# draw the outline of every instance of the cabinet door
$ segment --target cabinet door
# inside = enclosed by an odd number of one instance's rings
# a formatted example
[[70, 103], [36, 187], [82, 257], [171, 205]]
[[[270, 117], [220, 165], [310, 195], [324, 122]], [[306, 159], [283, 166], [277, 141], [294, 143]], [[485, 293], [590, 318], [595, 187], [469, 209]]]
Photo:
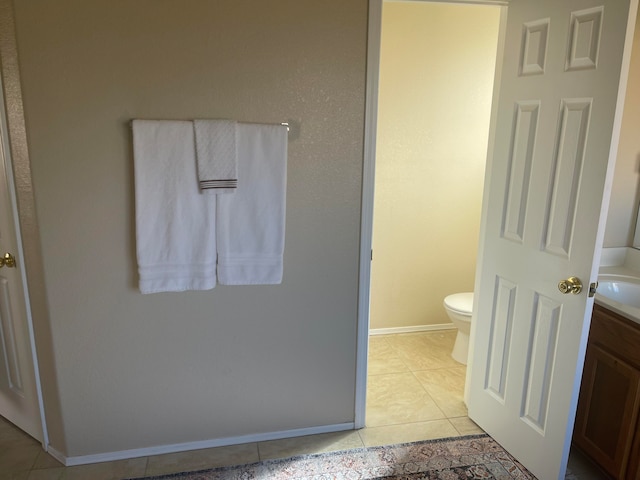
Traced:
[[638, 406], [640, 395], [640, 372], [596, 345], [591, 344], [588, 348], [586, 357], [573, 441], [616, 479], [624, 478], [636, 427]]
[[627, 470], [626, 477], [629, 480], [640, 480], [640, 424], [636, 424], [635, 435], [632, 448], [630, 454]]

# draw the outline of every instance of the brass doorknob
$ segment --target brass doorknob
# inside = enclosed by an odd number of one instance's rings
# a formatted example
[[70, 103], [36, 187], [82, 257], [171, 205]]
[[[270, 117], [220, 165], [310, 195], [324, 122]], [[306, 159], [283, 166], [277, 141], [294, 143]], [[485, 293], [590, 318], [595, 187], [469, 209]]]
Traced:
[[579, 294], [582, 290], [583, 286], [579, 278], [575, 277], [571, 277], [558, 283], [558, 288], [562, 294], [567, 294], [571, 293], [575, 294]]
[[0, 257], [0, 268], [4, 267], [5, 266], [9, 268], [12, 268], [16, 266], [16, 264], [15, 259], [13, 255], [9, 253], [5, 253], [3, 257]]

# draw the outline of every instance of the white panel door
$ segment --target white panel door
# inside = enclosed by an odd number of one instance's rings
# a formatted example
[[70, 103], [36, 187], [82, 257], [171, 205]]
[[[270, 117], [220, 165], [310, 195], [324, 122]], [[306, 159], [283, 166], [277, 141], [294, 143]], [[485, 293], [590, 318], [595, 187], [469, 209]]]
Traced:
[[[492, 124], [493, 140], [488, 167], [474, 321], [474, 346], [468, 398], [469, 416], [515, 456], [541, 480], [564, 477], [593, 300], [588, 296], [589, 282], [596, 282], [602, 223], [601, 215], [610, 158], [615, 156], [615, 139], [621, 73], [628, 65], [628, 55], [624, 54], [630, 16], [634, 19], [638, 0], [512, 0], [508, 5], [503, 60]], [[580, 294], [560, 293], [559, 281], [576, 276], [585, 284]]]
[[[43, 438], [43, 430], [31, 343], [23, 278], [24, 269], [21, 260], [17, 232], [16, 215], [8, 147], [4, 103], [0, 99], [0, 266], [0, 333], [0, 415], [4, 417], [35, 438], [42, 442]], [[5, 258], [5, 254], [11, 255], [10, 259]]]

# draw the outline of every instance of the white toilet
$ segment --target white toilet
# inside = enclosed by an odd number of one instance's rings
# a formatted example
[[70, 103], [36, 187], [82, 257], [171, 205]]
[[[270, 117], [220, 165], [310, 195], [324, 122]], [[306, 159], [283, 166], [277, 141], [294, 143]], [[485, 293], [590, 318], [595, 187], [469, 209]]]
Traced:
[[443, 304], [448, 316], [455, 326], [457, 327], [458, 331], [454, 347], [451, 355], [454, 360], [466, 365], [467, 361], [471, 320], [473, 304], [473, 292], [467, 292], [465, 293], [459, 293], [450, 295], [445, 298]]

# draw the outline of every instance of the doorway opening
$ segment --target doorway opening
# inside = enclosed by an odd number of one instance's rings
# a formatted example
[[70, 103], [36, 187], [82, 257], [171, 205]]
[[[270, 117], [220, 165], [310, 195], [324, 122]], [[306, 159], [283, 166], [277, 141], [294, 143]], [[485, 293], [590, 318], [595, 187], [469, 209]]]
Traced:
[[[380, 434], [388, 429], [391, 441], [412, 441], [411, 432], [419, 428], [423, 436], [453, 436], [482, 432], [468, 419], [463, 397], [466, 367], [450, 356], [456, 333], [443, 307], [443, 299], [450, 294], [473, 291], [478, 240], [501, 7], [453, 3], [384, 1], [382, 14], [377, 117], [375, 188], [373, 222], [373, 260], [371, 264], [369, 364], [366, 423]], [[395, 432], [401, 424], [408, 437], [399, 439]]]
[[[534, 22], [525, 14], [523, 16], [523, 11], [519, 10], [514, 7], [514, 15], [509, 17], [509, 22], [510, 26], [520, 25], [520, 23], [524, 22], [526, 32], [532, 36], [531, 39], [537, 35], [541, 35], [544, 37], [547, 33], [540, 34], [540, 32], [547, 32], [544, 29], [544, 25], [548, 24], [548, 18]], [[587, 15], [586, 10], [578, 12], [568, 11], [562, 10], [564, 9], [557, 8], [555, 4], [549, 4], [547, 10], [541, 8], [538, 12], [541, 19], [549, 10], [549, 15], [554, 15], [558, 17], [558, 18], [562, 18], [571, 14], [571, 18], [575, 18], [572, 16], [576, 15], [581, 18], [580, 15]], [[563, 58], [562, 48], [559, 48], [561, 42], [557, 41], [558, 38], [568, 38], [567, 34], [556, 38], [556, 43], [553, 49], [548, 49], [556, 52], [560, 52], [560, 54], [554, 57], [555, 66], [560, 65], [559, 71], [561, 71], [563, 65], [565, 67], [565, 72], [573, 70], [565, 66], [568, 65], [571, 67], [572, 63], [565, 63], [564, 56]], [[373, 117], [374, 122], [368, 127], [370, 128], [367, 132], [367, 134], [372, 135], [374, 139], [376, 135], [371, 132], [371, 129], [376, 127], [376, 122], [380, 120], [379, 116], [382, 108], [378, 109], [377, 101], [381, 101], [381, 97], [376, 96], [375, 100], [369, 99], [368, 107], [370, 111], [374, 111], [378, 113], [378, 117], [377, 118], [375, 112], [372, 117], [370, 116], [368, 120]], [[617, 79], [612, 81], [608, 83], [606, 89], [604, 88], [599, 89], [594, 87], [593, 92], [594, 95], [604, 95], [612, 92], [615, 94], [614, 88], [616, 87], [615, 83], [617, 83]], [[499, 204], [503, 194], [499, 187], [494, 191], [499, 192], [492, 196], [495, 201], [491, 203], [494, 212], [498, 212], [499, 215], [500, 209], [503, 205], [497, 205]], [[546, 55], [546, 40], [542, 41], [542, 40], [538, 43], [534, 42], [525, 44], [529, 46], [526, 48], [537, 48], [539, 52], [544, 52], [539, 55]], [[375, 157], [374, 153], [379, 146], [379, 142], [377, 145], [367, 145], [365, 148], [365, 155], [367, 155], [367, 158], [371, 159]], [[507, 139], [505, 135], [509, 136], [510, 128], [502, 128], [500, 131], [500, 135], [502, 135], [501, 139], [501, 143], [496, 143], [506, 147], [507, 143]], [[513, 125], [507, 121], [506, 118], [509, 118], [510, 113], [506, 107], [508, 104], [508, 102], [504, 103], [505, 108], [500, 111], [501, 118], [505, 120], [505, 124], [500, 124], [504, 126], [508, 124], [509, 126]], [[517, 38], [517, 31], [520, 31], [516, 29], [510, 29], [510, 34], [506, 37], [510, 39], [510, 45], [515, 46], [518, 40]], [[605, 123], [604, 127], [599, 131], [611, 132], [612, 124], [606, 124], [607, 121], [611, 121], [607, 116], [606, 120], [604, 116], [595, 117], [593, 118], [597, 118]], [[374, 243], [375, 241], [375, 219], [373, 225], [367, 225], [372, 228], [368, 231], [365, 227], [367, 226], [365, 221], [363, 219], [363, 233], [370, 231], [374, 231], [373, 238]], [[548, 135], [544, 139], [549, 145], [553, 142], [554, 132], [549, 132], [552, 133]], [[575, 42], [583, 41], [588, 43], [584, 38], [590, 38], [585, 36], [581, 41], [579, 34], [577, 37], [574, 30], [572, 35]], [[485, 295], [483, 302], [484, 310], [480, 310], [486, 313], [487, 309], [487, 304], [490, 300]], [[621, 17], [616, 19], [618, 27], [623, 27], [623, 22], [627, 19]], [[527, 60], [531, 58], [545, 58], [540, 56], [536, 57], [530, 57], [526, 50], [522, 50], [526, 52], [522, 56]], [[570, 23], [570, 28], [576, 28], [576, 29], [580, 28], [581, 24], [580, 22], [575, 23]], [[375, 300], [374, 293], [372, 288], [370, 292], [366, 292], [371, 294], [371, 303], [372, 307]], [[524, 101], [519, 104], [523, 108], [530, 106], [529, 103], [536, 103], [534, 102], [528, 102]], [[365, 174], [369, 173], [372, 175], [368, 178], [371, 179], [373, 176], [373, 166], [366, 166], [370, 168], [368, 173], [365, 168]], [[511, 61], [516, 60], [513, 48], [510, 52], [510, 57], [509, 57]], [[619, 127], [613, 124], [614, 142], [617, 142], [616, 135], [616, 129]], [[382, 65], [382, 56], [381, 52], [384, 53], [384, 49], [383, 47], [377, 52], [373, 52], [380, 54], [380, 62]], [[550, 75], [554, 80], [558, 81], [558, 85], [560, 85], [559, 78], [562, 73], [560, 75], [554, 76]], [[568, 99], [567, 103], [572, 105], [578, 101], [574, 99]], [[477, 389], [472, 391], [474, 392], [478, 391], [478, 386], [475, 378], [472, 380], [476, 388]], [[611, 28], [608, 34], [611, 34], [612, 37], [614, 37], [613, 32], [616, 31], [616, 28]], [[566, 448], [568, 449], [568, 439], [566, 435], [564, 440]], [[618, 65], [613, 64], [609, 70], [614, 70], [618, 68]], [[379, 4], [381, 8], [382, 5], [382, 1], [378, 2], [372, 0], [372, 4]], [[473, 414], [479, 418], [480, 418], [477, 407]], [[592, 260], [598, 257], [597, 250], [597, 241], [596, 244], [596, 254], [594, 254]], [[513, 87], [513, 85], [508, 83], [510, 81], [505, 79], [505, 86], [507, 83], [509, 87]], [[544, 95], [539, 98], [544, 98], [545, 100], [549, 100], [553, 101], [553, 99], [544, 96]], [[622, 32], [623, 35], [625, 30], [621, 28], [617, 28], [617, 32]], [[544, 61], [539, 66], [544, 73]], [[552, 119], [546, 119], [546, 124], [552, 124]], [[625, 68], [625, 63], [623, 60], [622, 67], [623, 72], [626, 72]], [[380, 12], [380, 20], [382, 25], [384, 25], [384, 22], [382, 22], [383, 16]], [[373, 44], [371, 43], [377, 40], [374, 38], [370, 38], [370, 46]], [[487, 280], [487, 281], [482, 284], [483, 285], [487, 283], [491, 283], [492, 277]], [[415, 254], [416, 249], [409, 248], [407, 249]], [[559, 157], [559, 161], [557, 158], [556, 160], [561, 163], [565, 158]], [[380, 72], [380, 82], [382, 85], [382, 69]], [[369, 206], [365, 205], [363, 214], [369, 213], [365, 211]], [[568, 92], [571, 97], [571, 91], [569, 90], [564, 92], [566, 97]], [[377, 95], [377, 89], [375, 88], [369, 91], [369, 97], [372, 91], [376, 91]], [[378, 76], [374, 79], [376, 80], [374, 87], [377, 87]], [[525, 352], [527, 348], [520, 348], [520, 352]], [[415, 222], [415, 215], [409, 220]], [[375, 49], [381, 46], [378, 44], [374, 44]], [[571, 56], [575, 53], [573, 49], [570, 50]], [[594, 248], [593, 240], [589, 248]], [[626, 40], [628, 45], [629, 38], [627, 32], [627, 36]], [[371, 272], [372, 274], [371, 277], [373, 280], [375, 272]], [[360, 418], [364, 422], [364, 413]], [[483, 424], [485, 423], [489, 424], [491, 422], [485, 422], [485, 419], [483, 419]], [[526, 67], [528, 68], [530, 66], [524, 61]], [[499, 158], [507, 158], [506, 154]], [[472, 402], [472, 406], [478, 407], [476, 406], [478, 405]], [[388, 187], [389, 182], [384, 184], [386, 189], [387, 185]], [[594, 13], [592, 11], [588, 11], [589, 15]], [[572, 56], [569, 60], [573, 61], [575, 60]], [[618, 96], [618, 102], [620, 102], [621, 96]], [[569, 370], [567, 375], [573, 375]], [[548, 154], [545, 158], [552, 158]], [[562, 176], [561, 179], [566, 180], [565, 176]], [[563, 78], [568, 78], [568, 75], [564, 75]], [[584, 308], [582, 310], [582, 314], [586, 313], [585, 312]], [[529, 87], [531, 82], [527, 83], [527, 87]], [[537, 141], [537, 137], [530, 137], [534, 139]], [[376, 177], [376, 186], [378, 186], [378, 182]], [[593, 265], [588, 266], [586, 266], [593, 269]], [[365, 273], [367, 276], [370, 272], [367, 271]], [[602, 222], [599, 228], [603, 228]], [[553, 295], [553, 292], [551, 292], [547, 295]], [[497, 418], [497, 416], [493, 414], [493, 418]], [[380, 131], [380, 127], [377, 130], [378, 134]], [[487, 332], [486, 327], [484, 330], [485, 334]], [[493, 189], [488, 191], [494, 193]], [[577, 312], [576, 317], [581, 313]], [[594, 66], [592, 70], [597, 70]], [[587, 86], [587, 82], [585, 80], [585, 86]], [[561, 138], [565, 141], [565, 136]], [[365, 191], [367, 186], [365, 181]], [[599, 202], [602, 202], [602, 198], [600, 198]], [[376, 201], [376, 208], [378, 208], [377, 205], [377, 198]], [[371, 318], [373, 324], [373, 314]], [[519, 86], [522, 87], [522, 81]], [[486, 345], [483, 344], [483, 350]], [[519, 94], [522, 94], [522, 92], [518, 91]], [[363, 255], [365, 251], [366, 253], [366, 249], [362, 249], [364, 250]], [[488, 317], [484, 316], [483, 319], [485, 319]], [[367, 335], [369, 332], [368, 328], [367, 329]], [[607, 70], [602, 68], [599, 70]], [[558, 91], [560, 91], [560, 87], [558, 87]], [[503, 166], [507, 163], [503, 162]], [[592, 210], [594, 211], [597, 209], [593, 208]], [[589, 220], [593, 222], [593, 218]], [[484, 363], [480, 362], [480, 366]], [[566, 461], [566, 457], [564, 457], [564, 461]], [[555, 136], [556, 138], [560, 138], [556, 135]], [[375, 269], [375, 265], [372, 269], [373, 270]], [[579, 354], [577, 359], [580, 359]], [[622, 83], [624, 86], [624, 79]], [[606, 157], [601, 156], [602, 159]], [[373, 212], [371, 212], [372, 216], [373, 218]], [[520, 98], [526, 98], [524, 97], [517, 97]], [[564, 133], [562, 132], [555, 132], [558, 133]], [[597, 12], [594, 14], [597, 16]], [[526, 132], [529, 130], [523, 130]], [[606, 143], [606, 141], [605, 141], [601, 143]], [[596, 190], [595, 186], [593, 190]], [[495, 200], [496, 197], [499, 200]], [[400, 228], [395, 230], [401, 230]], [[400, 251], [397, 248], [396, 251]], [[498, 256], [499, 258], [502, 252]], [[487, 338], [483, 338], [483, 342], [484, 340]], [[541, 81], [537, 83], [542, 83]], [[373, 207], [371, 205], [371, 210]], [[372, 280], [372, 285], [374, 283]], [[364, 309], [367, 311], [369, 309]], [[578, 368], [578, 373], [580, 370]], [[543, 27], [540, 27], [541, 24]], [[561, 125], [564, 127], [564, 124]], [[524, 107], [521, 105], [525, 105]], [[613, 146], [615, 147], [615, 143]], [[368, 151], [366, 150], [368, 147]], [[397, 309], [393, 311], [397, 311]], [[575, 387], [571, 387], [575, 389]], [[597, 224], [597, 217], [596, 222]], [[534, 47], [531, 46], [534, 45]], [[592, 64], [595, 65], [595, 63]], [[561, 151], [564, 152], [564, 150]], [[392, 199], [395, 200], [395, 198]], [[560, 438], [560, 436], [557, 437]], [[527, 12], [530, 13], [532, 12]], [[622, 117], [617, 117], [620, 118]], [[378, 158], [379, 160], [379, 155]], [[375, 162], [378, 163], [380, 162]], [[367, 245], [362, 245], [365, 246]], [[588, 308], [588, 303], [587, 306]], [[585, 333], [586, 335], [586, 330]], [[365, 350], [366, 352], [366, 347]]]
[[[396, 326], [380, 326], [374, 319], [375, 302], [377, 301], [376, 292], [374, 291], [375, 277], [375, 270], [377, 266], [375, 263], [380, 257], [381, 253], [378, 243], [378, 238], [375, 232], [376, 231], [377, 213], [382, 207], [379, 207], [378, 196], [380, 190], [390, 190], [390, 186], [393, 182], [393, 180], [402, 180], [398, 183], [407, 182], [412, 180], [415, 178], [409, 174], [416, 171], [414, 170], [400, 168], [396, 161], [396, 165], [392, 164], [391, 173], [391, 181], [381, 182], [378, 181], [378, 172], [376, 172], [375, 179], [376, 189], [375, 206], [376, 214], [369, 212], [367, 212], [367, 208], [371, 208], [373, 211], [373, 205], [369, 206], [363, 206], [363, 217], [368, 217], [366, 213], [371, 213], [371, 217], [373, 220], [371, 225], [366, 225], [367, 219], [363, 218], [363, 235], [368, 231], [373, 231], [372, 238], [376, 245], [369, 245], [375, 247], [371, 252], [374, 263], [372, 264], [371, 281], [371, 289], [365, 295], [361, 295], [361, 302], [360, 307], [363, 308], [363, 302], [367, 302], [365, 310], [369, 311], [368, 306], [370, 301], [372, 311], [371, 312], [371, 325], [367, 327], [367, 334], [372, 333], [379, 333], [374, 330], [381, 329], [396, 329], [400, 332], [404, 328], [405, 333], [409, 331], [411, 327], [416, 326], [416, 323], [411, 321], [404, 325]], [[372, 145], [370, 144], [365, 146], [365, 155], [369, 158], [376, 158], [377, 171], [381, 169], [380, 159], [384, 150], [381, 147], [382, 136], [380, 132], [384, 122], [383, 115], [382, 104], [379, 108], [378, 102], [382, 103], [383, 71], [383, 65], [384, 61], [383, 57], [384, 53], [384, 45], [380, 46], [380, 70], [375, 73], [380, 75], [380, 91], [381, 95], [372, 100], [371, 97], [371, 91], [369, 91], [368, 105], [367, 106], [370, 111], [378, 112], [378, 116], [374, 119], [378, 122], [377, 128], [375, 120], [372, 125], [368, 125], [368, 134], [373, 136], [374, 139], [377, 136], [370, 130], [376, 129], [378, 137], [378, 141], [376, 145]], [[411, 237], [407, 240], [414, 241], [414, 244], [410, 244], [403, 249], [396, 247], [395, 250], [396, 256], [391, 260], [395, 260], [397, 264], [401, 263], [398, 259], [398, 253], [404, 250], [408, 251], [410, 255], [414, 256], [409, 258], [411, 260], [403, 262], [414, 266], [418, 263], [415, 258], [416, 251], [421, 247], [425, 246], [419, 242], [416, 242], [416, 240], [424, 239], [424, 235], [416, 234], [418, 235], [413, 236], [400, 228], [396, 228], [391, 230], [390, 236], [402, 236]], [[392, 216], [399, 211], [403, 214], [407, 212], [405, 210], [398, 206], [397, 195], [391, 194], [389, 198], [382, 208], [386, 208]], [[456, 192], [449, 186], [449, 191], [447, 196], [442, 196], [436, 197], [436, 201], [427, 202], [427, 209], [436, 210], [438, 206], [437, 201], [446, 198], [455, 199]], [[402, 296], [418, 286], [420, 282], [413, 281], [408, 288], [397, 288], [396, 293], [401, 305], [405, 306], [407, 302], [402, 302]], [[396, 130], [395, 133], [399, 135], [408, 133], [403, 128], [402, 122], [396, 122], [391, 126]], [[365, 426], [365, 416], [364, 411], [360, 411], [356, 417], [356, 423], [360, 426]], [[415, 225], [416, 214], [412, 215], [406, 215], [407, 219], [403, 222], [414, 227]], [[374, 178], [372, 165], [365, 165], [365, 175], [369, 175], [369, 179]], [[362, 254], [361, 261], [366, 262], [369, 255], [368, 248], [362, 248]], [[417, 50], [414, 43], [405, 42], [404, 47], [407, 50]], [[429, 295], [433, 289], [425, 286], [421, 291], [423, 297]], [[438, 260], [444, 262], [448, 261], [451, 262], [451, 256], [448, 256], [441, 253], [441, 254]], [[392, 275], [387, 274], [386, 280], [391, 280], [397, 283], [398, 281], [398, 274]], [[380, 20], [383, 27], [382, 43], [384, 44], [384, 15], [381, 12], [379, 21]], [[389, 307], [392, 313], [386, 315], [399, 315], [401, 309]], [[394, 290], [387, 285], [386, 289], [383, 288], [383, 292], [390, 295], [394, 294]], [[381, 40], [370, 37], [369, 45], [372, 46], [377, 47], [376, 42]], [[379, 3], [385, 6], [398, 3], [398, 2], [387, 1]], [[438, 322], [431, 321], [428, 325], [435, 328], [438, 324]], [[451, 84], [455, 83], [459, 79], [452, 75], [451, 80]], [[425, 267], [418, 267], [415, 269], [424, 274]], [[438, 247], [437, 251], [444, 250], [442, 240]], [[433, 48], [441, 47], [441, 46], [437, 41], [432, 44]], [[397, 148], [402, 142], [397, 142], [391, 147]], [[432, 222], [431, 226], [432, 230], [439, 227]], [[369, 365], [369, 372], [371, 375], [372, 365], [372, 361]], [[427, 136], [423, 136], [420, 140], [431, 139]], [[409, 105], [419, 103], [415, 101], [413, 102], [408, 102]], [[477, 249], [474, 244], [473, 253], [475, 254]], [[456, 291], [465, 291], [469, 289], [456, 289]], [[378, 78], [376, 77], [375, 87], [378, 87], [377, 82]], [[473, 286], [473, 275], [471, 275], [471, 283]], [[396, 65], [396, 74], [400, 70]], [[360, 336], [359, 340], [362, 344], [364, 342]], [[494, 6], [500, 2], [492, 2]], [[368, 352], [366, 346], [364, 348], [364, 352]], [[420, 3], [418, 2], [402, 2], [405, 3]], [[399, 57], [396, 57], [392, 60], [397, 61]], [[454, 2], [448, 2], [451, 7]], [[405, 80], [411, 76], [405, 75]], [[389, 331], [384, 332], [378, 332], [381, 333], [392, 333]], [[430, 278], [427, 278], [426, 283], [428, 284]], [[365, 191], [367, 188], [366, 181], [365, 183]], [[474, 5], [474, 7], [478, 7], [481, 5]], [[443, 316], [445, 311], [441, 310]], [[443, 295], [440, 295], [440, 299], [442, 299]], [[364, 242], [363, 247], [367, 246]], [[377, 20], [372, 17], [373, 21]], [[374, 11], [372, 15], [376, 15]], [[402, 41], [398, 43], [402, 45]], [[460, 131], [456, 133], [460, 135]], [[449, 267], [452, 268], [450, 262]], [[442, 278], [438, 280], [442, 282]], [[429, 330], [429, 328], [425, 328], [425, 330]], [[475, 72], [470, 74], [475, 75]], [[419, 201], [414, 202], [419, 204]], [[401, 92], [404, 93], [403, 88]], [[425, 282], [424, 277], [423, 278], [423, 282]], [[396, 178], [393, 177], [394, 174]]]

